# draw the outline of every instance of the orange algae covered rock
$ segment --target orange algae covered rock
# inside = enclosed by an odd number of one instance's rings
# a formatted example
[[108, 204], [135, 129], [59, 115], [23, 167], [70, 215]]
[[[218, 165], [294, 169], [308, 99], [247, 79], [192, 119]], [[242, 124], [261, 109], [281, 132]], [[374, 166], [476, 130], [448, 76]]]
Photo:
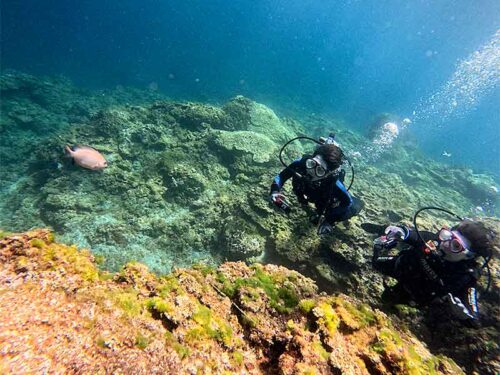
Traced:
[[433, 356], [422, 343], [409, 334], [394, 327], [386, 315], [345, 296], [318, 295], [314, 282], [298, 273], [279, 266], [258, 264], [249, 267], [242, 263], [225, 263], [215, 270], [201, 265], [188, 269], [180, 269], [167, 276], [157, 277], [139, 263], [130, 263], [119, 273], [112, 275], [99, 271], [90, 252], [55, 243], [49, 230], [9, 235], [0, 240], [0, 373], [79, 373], [260, 374], [264, 373], [289, 374], [454, 374], [462, 372], [450, 359]]

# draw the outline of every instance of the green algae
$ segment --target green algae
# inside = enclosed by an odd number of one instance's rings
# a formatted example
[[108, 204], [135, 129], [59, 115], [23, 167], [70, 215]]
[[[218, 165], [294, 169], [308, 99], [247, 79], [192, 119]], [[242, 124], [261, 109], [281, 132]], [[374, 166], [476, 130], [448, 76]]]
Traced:
[[103, 265], [105, 261], [105, 257], [102, 255], [95, 255], [94, 258], [96, 264], [99, 265]]
[[181, 360], [186, 359], [184, 358], [190, 357], [189, 356], [191, 352], [190, 348], [186, 346], [181, 344], [176, 338], [172, 332], [166, 330], [165, 335], [165, 340], [166, 344], [172, 347], [178, 355]]
[[321, 302], [312, 310], [317, 318], [317, 324], [320, 326], [324, 326], [327, 330], [329, 335], [332, 336], [336, 333], [340, 323], [340, 319], [336, 312], [330, 304], [326, 302]]
[[72, 269], [81, 276], [83, 280], [91, 282], [99, 280], [99, 273], [96, 267], [92, 261], [90, 253], [86, 250], [79, 251], [76, 246], [67, 246], [55, 244], [51, 244], [43, 247], [42, 259], [46, 267], [54, 269], [61, 267], [68, 267]]
[[187, 347], [179, 343], [172, 343], [172, 346], [179, 356], [179, 357], [181, 360], [189, 357], [191, 350]]
[[0, 239], [2, 239], [11, 235], [13, 233], [6, 231], [0, 230]]
[[279, 275], [277, 279], [273, 279], [273, 277], [264, 271], [260, 265], [253, 265], [254, 275], [247, 278], [238, 278], [232, 282], [227, 281], [224, 276], [219, 274], [216, 279], [223, 284], [222, 291], [231, 298], [233, 298], [238, 290], [243, 287], [258, 289], [262, 289], [266, 294], [269, 299], [270, 306], [278, 312], [283, 314], [291, 312], [299, 303], [299, 299], [295, 290], [290, 285], [279, 285]]
[[418, 309], [405, 304], [397, 304], [393, 306], [397, 311], [400, 316], [418, 316], [420, 313]]
[[327, 351], [323, 345], [320, 341], [315, 341], [312, 343], [312, 347], [315, 352], [324, 360], [327, 361], [331, 353]]
[[304, 299], [299, 302], [299, 307], [302, 312], [306, 314], [307, 314], [312, 311], [316, 304], [316, 301], [312, 299]]
[[244, 361], [244, 357], [243, 353], [239, 352], [240, 351], [236, 351], [232, 353], [232, 359], [233, 363], [237, 365], [239, 367], [241, 367]]
[[341, 319], [343, 323], [352, 329], [358, 329], [373, 325], [378, 322], [377, 316], [374, 312], [368, 305], [361, 303], [354, 303], [347, 301], [342, 298], [335, 298], [333, 302], [336, 307], [338, 307]]
[[249, 329], [255, 328], [257, 327], [259, 323], [259, 319], [258, 319], [255, 317], [249, 317], [248, 314], [246, 314], [241, 316], [240, 321], [243, 326]]
[[196, 270], [201, 272], [204, 277], [209, 276], [207, 275], [212, 274], [215, 272], [215, 268], [212, 266], [201, 263], [197, 263], [192, 266], [192, 269]]
[[156, 312], [162, 314], [166, 314], [171, 313], [174, 311], [174, 307], [169, 303], [163, 299], [159, 297], [152, 297], [147, 300], [145, 306], [152, 312]]
[[211, 323], [212, 314], [211, 310], [205, 306], [201, 305], [198, 309], [193, 315], [192, 318], [199, 324], [203, 326], [207, 326]]
[[377, 340], [370, 346], [374, 351], [387, 359], [392, 361], [397, 367], [393, 370], [412, 375], [421, 375], [428, 374], [432, 375], [440, 373], [444, 366], [458, 372], [461, 372], [454, 362], [443, 356], [429, 356], [425, 358], [415, 350], [414, 346], [405, 344], [399, 333], [392, 329], [386, 328], [382, 328], [377, 336]]
[[136, 316], [141, 314], [143, 308], [143, 304], [138, 298], [138, 292], [132, 288], [128, 288], [118, 292], [111, 293], [110, 297], [115, 304], [117, 306], [124, 312], [126, 316], [131, 317]]
[[403, 342], [399, 334], [393, 330], [385, 327], [380, 330], [376, 342], [371, 345], [374, 351], [380, 354], [384, 354], [392, 352], [398, 352], [399, 348], [402, 346]]
[[41, 249], [42, 248], [46, 245], [45, 241], [41, 239], [35, 238], [30, 241], [30, 245], [37, 248]]
[[197, 341], [204, 338], [211, 338], [223, 344], [228, 347], [233, 344], [233, 330], [231, 326], [219, 318], [214, 317], [211, 310], [207, 306], [200, 305], [197, 311], [193, 314], [192, 318], [199, 326], [188, 331], [186, 338], [189, 341]]
[[158, 287], [159, 295], [162, 297], [167, 297], [170, 293], [174, 292], [178, 294], [183, 294], [183, 289], [179, 283], [178, 278], [174, 275], [167, 275], [169, 276], [162, 277], [160, 280], [160, 284]]
[[144, 336], [144, 335], [140, 333], [136, 335], [135, 342], [135, 346], [140, 349], [142, 350], [146, 349], [150, 342], [150, 339], [146, 336]]
[[16, 261], [16, 270], [27, 270], [29, 266], [30, 262], [30, 260], [28, 257], [24, 256], [19, 256]]

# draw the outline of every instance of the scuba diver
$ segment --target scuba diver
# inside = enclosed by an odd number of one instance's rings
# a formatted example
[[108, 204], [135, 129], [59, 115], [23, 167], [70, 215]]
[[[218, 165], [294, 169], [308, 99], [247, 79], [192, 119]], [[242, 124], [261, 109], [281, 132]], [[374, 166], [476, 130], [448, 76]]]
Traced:
[[[361, 224], [363, 228], [371, 233], [383, 231], [383, 235], [374, 240], [372, 264], [374, 268], [383, 274], [397, 280], [397, 284], [391, 288], [386, 287], [383, 297], [395, 303], [412, 301], [421, 306], [445, 306], [454, 317], [468, 325], [478, 326], [479, 322], [478, 298], [476, 291], [476, 285], [483, 268], [488, 268], [488, 290], [490, 282], [490, 275], [488, 264], [492, 254], [491, 247], [492, 233], [482, 223], [460, 218], [460, 222], [452, 228], [443, 228], [436, 233], [418, 230], [416, 219], [419, 212], [428, 209], [437, 209], [455, 215], [449, 211], [434, 207], [423, 207], [415, 215], [413, 228], [402, 225], [391, 225], [385, 228], [374, 224]], [[389, 255], [390, 250], [401, 242], [409, 245], [407, 249], [403, 249], [397, 255]], [[477, 261], [480, 255], [486, 260], [481, 267]]]
[[[341, 167], [345, 159], [343, 152], [334, 140], [335, 135], [331, 134], [327, 139], [322, 138], [318, 141], [308, 137], [298, 137], [291, 140], [284, 145], [280, 152], [280, 159], [285, 168], [275, 177], [271, 186], [270, 201], [283, 211], [287, 213], [291, 210], [286, 198], [281, 191], [286, 181], [292, 178], [293, 191], [302, 207], [309, 215], [310, 221], [315, 225], [319, 225], [317, 234], [322, 235], [331, 233], [336, 222], [345, 221], [358, 214], [362, 208], [362, 202], [350, 194], [344, 184], [345, 171]], [[287, 166], [283, 161], [281, 155], [284, 149], [288, 144], [297, 139], [307, 139], [319, 144], [312, 155], [304, 155]], [[311, 210], [309, 203], [315, 204], [315, 211]]]

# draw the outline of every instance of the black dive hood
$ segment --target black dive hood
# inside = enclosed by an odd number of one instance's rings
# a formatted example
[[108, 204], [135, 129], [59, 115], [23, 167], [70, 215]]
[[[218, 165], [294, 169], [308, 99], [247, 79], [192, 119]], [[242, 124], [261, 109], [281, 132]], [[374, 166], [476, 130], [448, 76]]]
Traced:
[[[334, 144], [335, 133], [330, 133], [327, 138], [321, 137], [317, 140], [311, 137], [305, 136], [299, 136], [291, 139], [284, 144], [280, 150], [279, 155], [279, 159], [282, 164], [285, 168], [288, 168], [293, 171], [296, 176], [300, 178], [307, 178], [294, 170], [290, 168], [290, 165], [285, 163], [283, 159], [283, 153], [287, 146], [294, 141], [302, 139], [307, 140], [313, 142], [318, 145], [330, 144]], [[350, 189], [354, 181], [354, 168], [350, 160], [344, 155], [343, 158], [349, 165], [351, 169], [351, 180], [347, 189], [348, 190]]]

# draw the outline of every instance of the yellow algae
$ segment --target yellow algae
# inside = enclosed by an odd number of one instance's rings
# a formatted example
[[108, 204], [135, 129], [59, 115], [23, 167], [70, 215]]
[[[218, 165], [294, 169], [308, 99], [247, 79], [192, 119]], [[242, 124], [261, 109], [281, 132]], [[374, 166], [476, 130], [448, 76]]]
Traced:
[[335, 334], [340, 323], [340, 319], [332, 306], [326, 302], [320, 302], [317, 306], [313, 308], [313, 312], [317, 319], [317, 324], [320, 326], [324, 326], [327, 330], [331, 337]]
[[307, 314], [308, 313], [315, 307], [316, 303], [313, 299], [304, 299], [299, 302], [299, 307], [302, 312]]
[[81, 276], [84, 281], [97, 281], [99, 277], [98, 271], [95, 265], [91, 260], [91, 253], [87, 250], [79, 251], [76, 246], [67, 246], [54, 243], [43, 247], [42, 260], [48, 267], [55, 270], [61, 267], [74, 270], [73, 271]]
[[33, 247], [39, 248], [39, 249], [43, 248], [46, 244], [42, 239], [37, 238], [30, 240], [30, 245]]
[[110, 294], [112, 301], [128, 316], [135, 316], [140, 314], [142, 310], [143, 305], [138, 298], [138, 292], [131, 288], [129, 288], [124, 290], [115, 292]]

